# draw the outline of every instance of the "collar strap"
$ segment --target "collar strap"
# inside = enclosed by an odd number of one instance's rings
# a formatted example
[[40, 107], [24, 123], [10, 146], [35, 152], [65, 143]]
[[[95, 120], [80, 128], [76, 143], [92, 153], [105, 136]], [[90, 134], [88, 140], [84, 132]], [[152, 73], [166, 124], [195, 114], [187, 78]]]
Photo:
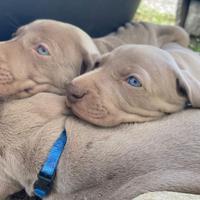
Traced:
[[65, 129], [64, 129], [59, 137], [55, 142], [50, 150], [46, 160], [42, 166], [41, 170], [39, 171], [38, 178], [34, 184], [34, 192], [35, 196], [41, 198], [41, 199], [47, 196], [51, 190], [52, 188], [55, 177], [58, 164], [63, 151], [66, 143], [67, 143], [67, 134]]

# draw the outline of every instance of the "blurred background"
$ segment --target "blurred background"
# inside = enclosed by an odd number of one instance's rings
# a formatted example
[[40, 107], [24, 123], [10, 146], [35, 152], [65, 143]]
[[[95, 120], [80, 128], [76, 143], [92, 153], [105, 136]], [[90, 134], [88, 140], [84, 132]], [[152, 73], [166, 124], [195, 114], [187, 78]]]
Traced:
[[133, 19], [139, 21], [146, 21], [161, 24], [177, 24], [185, 28], [191, 37], [191, 42], [190, 47], [196, 51], [200, 51], [200, 0], [86, 0], [82, 1], [74, 0], [29, 0], [5, 0], [7, 1], [0, 0], [0, 40], [9, 40], [18, 27], [31, 22], [37, 19], [53, 19], [73, 24], [80, 27], [93, 37], [98, 37], [103, 36], [115, 30], [120, 26]]
[[146, 0], [142, 0], [137, 10], [134, 20], [141, 21], [146, 21], [158, 24], [169, 24], [174, 25], [176, 24], [181, 26], [185, 28], [185, 30], [189, 33], [191, 37], [191, 41], [190, 48], [191, 48], [196, 51], [200, 51], [200, 0]]

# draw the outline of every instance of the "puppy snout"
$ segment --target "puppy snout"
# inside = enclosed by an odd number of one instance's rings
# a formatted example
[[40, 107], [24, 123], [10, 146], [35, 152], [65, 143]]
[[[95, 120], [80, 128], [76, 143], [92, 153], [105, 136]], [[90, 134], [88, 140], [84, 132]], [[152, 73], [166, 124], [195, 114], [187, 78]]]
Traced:
[[87, 93], [87, 91], [86, 90], [71, 83], [67, 85], [67, 98], [70, 103], [75, 103], [83, 99], [83, 98]]

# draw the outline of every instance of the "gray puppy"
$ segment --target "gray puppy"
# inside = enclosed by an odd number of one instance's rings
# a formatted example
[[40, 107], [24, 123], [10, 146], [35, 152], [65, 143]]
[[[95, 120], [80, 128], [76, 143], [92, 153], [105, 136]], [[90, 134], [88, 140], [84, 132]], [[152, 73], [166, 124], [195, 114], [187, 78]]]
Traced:
[[200, 56], [196, 53], [175, 43], [165, 45], [162, 50], [154, 46], [140, 45], [126, 45], [119, 47], [101, 58], [97, 62], [99, 68], [76, 78], [69, 84], [67, 89], [69, 105], [72, 109], [74, 113], [83, 119], [97, 125], [106, 126], [112, 126], [127, 122], [143, 122], [158, 119], [167, 114], [177, 112], [185, 108], [189, 104], [195, 108], [200, 108]]
[[0, 97], [10, 96], [22, 98], [30, 96], [40, 92], [50, 92], [60, 94], [64, 94], [66, 84], [75, 77], [87, 71], [91, 70], [96, 59], [102, 52], [107, 52], [121, 45], [131, 43], [151, 44], [159, 47], [169, 42], [176, 42], [184, 46], [187, 46], [189, 41], [187, 33], [181, 28], [173, 26], [161, 26], [152, 24], [144, 23], [127, 24], [125, 27], [121, 27], [118, 31], [105, 37], [93, 40], [89, 35], [77, 27], [69, 24], [51, 20], [39, 20], [19, 28], [12, 40], [4, 42], [0, 42]]
[[29, 98], [7, 102], [1, 112], [0, 135], [0, 199], [5, 199], [8, 195], [18, 191], [24, 188], [29, 195], [33, 195], [33, 185], [37, 178], [37, 175], [48, 154], [49, 150], [64, 128], [66, 128], [68, 136], [68, 141], [58, 167], [55, 183], [51, 195], [45, 199], [52, 200], [70, 200], [75, 199], [80, 200], [84, 199], [93, 200], [129, 200], [139, 195], [148, 191], [159, 191], [166, 190], [193, 193], [199, 193], [200, 189], [200, 177], [199, 173], [200, 165], [200, 126], [199, 122], [200, 114], [200, 110], [190, 110], [181, 112], [150, 123], [122, 125], [116, 128], [104, 129], [92, 126], [72, 117], [68, 117], [64, 116], [65, 104], [65, 97], [49, 94], [41, 93]]

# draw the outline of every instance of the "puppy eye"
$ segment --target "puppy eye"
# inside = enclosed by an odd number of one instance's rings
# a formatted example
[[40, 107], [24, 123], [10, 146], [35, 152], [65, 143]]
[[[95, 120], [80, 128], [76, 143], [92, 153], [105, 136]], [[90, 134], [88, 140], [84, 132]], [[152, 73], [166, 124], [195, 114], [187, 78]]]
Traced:
[[132, 86], [137, 87], [141, 87], [142, 85], [140, 81], [135, 77], [133, 76], [129, 76], [127, 80], [128, 84], [130, 84]]
[[45, 56], [49, 56], [50, 54], [48, 50], [44, 45], [41, 44], [37, 46], [36, 50], [38, 54]]

